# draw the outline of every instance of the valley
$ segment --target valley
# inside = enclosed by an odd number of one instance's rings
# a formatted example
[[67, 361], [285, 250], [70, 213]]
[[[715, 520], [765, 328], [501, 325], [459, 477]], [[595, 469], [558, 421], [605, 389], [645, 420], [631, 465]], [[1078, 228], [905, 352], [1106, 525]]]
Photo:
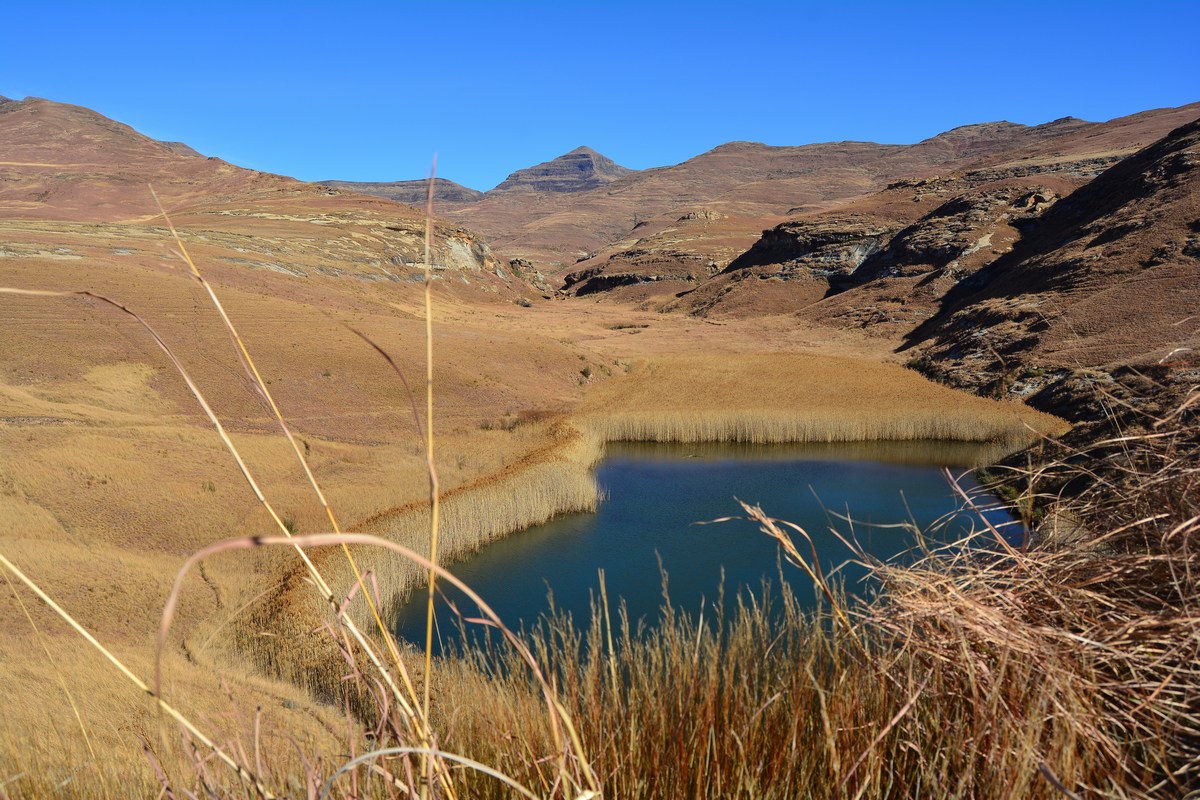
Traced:
[[[310, 466], [343, 530], [371, 533], [423, 553], [429, 534], [429, 478], [423, 430], [433, 426], [442, 518], [442, 559], [452, 564], [495, 539], [600, 501], [592, 470], [609, 442], [918, 442], [929, 438], [995, 444], [1012, 457], [998, 471], [1022, 469], [1123, 436], [1156, 435], [1168, 418], [1183, 426], [1169, 458], [1194, 474], [1196, 389], [1200, 368], [1200, 103], [1096, 123], [1067, 118], [1031, 127], [998, 122], [962, 127], [910, 146], [847, 142], [781, 147], [734, 141], [674, 166], [630, 171], [587, 147], [515, 173], [487, 193], [438, 180], [427, 241], [422, 182], [302, 182], [209, 159], [183, 144], [160, 142], [84, 108], [34, 98], [0, 101], [0, 549], [140, 674], [153, 675], [161, 612], [179, 567], [197, 550], [232, 537], [269, 537], [278, 527], [244, 477], [249, 472], [291, 534], [328, 533], [331, 517], [305, 479]], [[186, 577], [163, 654], [166, 693], [233, 742], [264, 726], [282, 777], [297, 769], [292, 743], [303, 752], [338, 752], [346, 728], [369, 729], [363, 691], [348, 691], [340, 639], [323, 630], [333, 620], [292, 551], [266, 548], [214, 555]], [[62, 779], [68, 764], [96, 763], [98, 785], [155, 787], [155, 773], [135, 742], [164, 738], [155, 707], [76, 639], [76, 633], [13, 590], [0, 601], [0, 760], [6, 774], [31, 774], [30, 795]], [[355, 573], [360, 564], [385, 611], [427, 579], [418, 565], [372, 547], [313, 550], [312, 561], [358, 621], [370, 622]], [[437, 675], [439, 713], [465, 715], [458, 733], [489, 725], [455, 698], [507, 691], [452, 663]], [[1064, 478], [1021, 499], [1044, 523], [1046, 540], [1093, 523], [1054, 504], [1092, 490]], [[138, 319], [164, 340], [221, 423], [246, 467], [240, 470], [187, 384]], [[214, 289], [264, 380], [256, 380], [180, 248]], [[427, 259], [433, 330], [432, 419], [424, 408]], [[1195, 499], [1190, 483], [1168, 519], [1186, 537]], [[308, 466], [298, 462], [262, 391], [279, 406]], [[500, 704], [521, 716], [526, 689], [513, 689]]]

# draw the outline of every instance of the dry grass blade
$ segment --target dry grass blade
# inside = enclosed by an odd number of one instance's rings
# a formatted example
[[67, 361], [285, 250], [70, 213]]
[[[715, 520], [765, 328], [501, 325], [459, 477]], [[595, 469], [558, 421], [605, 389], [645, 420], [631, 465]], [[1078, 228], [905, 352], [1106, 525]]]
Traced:
[[[211, 284], [206, 281], [188, 252], [175, 226], [151, 186], [150, 190], [178, 248], [178, 253], [188, 266], [192, 276], [204, 289], [236, 346], [240, 361], [256, 389], [265, 400], [289, 444], [335, 532], [340, 532], [341, 528], [333, 510], [314, 475], [301, 446], [292, 432], [236, 327], [226, 312]], [[383, 622], [377, 606], [366, 589], [359, 569], [349, 549], [343, 546], [343, 553], [367, 604], [381, 637], [388, 647], [395, 667], [407, 683], [407, 672]], [[414, 727], [420, 731], [427, 727], [419, 720], [413, 719]], [[277, 516], [255, 488], [260, 502], [267, 506], [273, 517]], [[309, 572], [316, 578], [320, 578], [314, 565], [308, 564]], [[285, 533], [291, 533], [280, 519], [275, 520]], [[409, 696], [415, 701], [413, 689], [408, 685]], [[217, 425], [215, 416], [209, 413], [210, 418]], [[229, 448], [233, 450], [232, 443], [227, 441]], [[246, 471], [239, 457], [239, 465]], [[182, 370], [182, 366], [176, 363], [177, 369]]]
[[229, 767], [242, 779], [250, 783], [263, 798], [274, 797], [250, 771], [238, 763], [179, 711], [160, 697], [156, 691], [143, 681], [71, 615], [60, 606], [33, 581], [4, 556], [0, 553], [0, 564], [24, 584], [142, 692], [152, 699], [162, 711], [171, 717]]
[[[434, 187], [436, 171], [436, 160], [435, 156], [427, 186], [427, 192], [424, 239], [424, 303], [426, 382], [425, 450], [429, 484], [430, 520], [429, 561], [434, 566], [438, 559], [438, 540], [440, 524], [440, 487], [434, 452], [434, 439], [433, 402], [434, 380], [432, 307], [432, 277], [431, 248]], [[425, 677], [422, 710], [423, 716], [428, 719], [430, 709], [434, 631], [434, 608], [436, 588], [436, 570], [431, 566], [428, 574], [426, 634], [424, 656]], [[422, 796], [428, 792], [423, 789]]]
[[374, 750], [360, 755], [350, 760], [337, 770], [323, 785], [317, 799], [324, 800], [329, 797], [337, 780], [343, 775], [359, 766], [390, 755], [404, 755], [409, 754], [420, 755], [460, 764], [497, 780], [530, 800], [539, 800], [538, 796], [518, 782], [494, 769], [467, 757], [434, 749], [418, 747], [394, 747]]
[[4, 572], [5, 580], [25, 617], [33, 631], [58, 681], [61, 688], [69, 703], [88, 750], [93, 767], [97, 764], [97, 756], [78, 706], [72, 693], [69, 688], [63, 675], [51, 653], [43, 635], [16, 589], [12, 583], [9, 574]]
[[[819, 562], [815, 545], [808, 533], [799, 526], [791, 523], [783, 523], [795, 531], [807, 541], [812, 551], [811, 563], [800, 554], [791, 538], [779, 527], [781, 521], [768, 517], [760, 506], [753, 506], [739, 500], [737, 501], [748, 514], [744, 519], [758, 523], [762, 532], [774, 539], [782, 546], [790, 562], [803, 570], [826, 597], [835, 616], [845, 627], [848, 632], [854, 629], [840, 602], [826, 580]], [[734, 518], [722, 518], [714, 522], [721, 522]]]
[[555, 691], [530, 649], [501, 619], [488, 603], [466, 584], [444, 568], [414, 551], [399, 544], [371, 535], [351, 533], [264, 537], [259, 536], [230, 539], [210, 545], [196, 552], [186, 560], [177, 573], [163, 611], [159, 631], [156, 659], [161, 657], [186, 575], [203, 559], [221, 552], [244, 550], [267, 546], [316, 547], [339, 546], [344, 543], [377, 546], [398, 554], [449, 583], [471, 600], [502, 635], [534, 678], [541, 691], [557, 741], [562, 742], [561, 728], [565, 728], [587, 787], [580, 785], [566, 765], [566, 756], [560, 755], [560, 777], [579, 790], [599, 791], [598, 783], [584, 756], [583, 744], [566, 708], [555, 696]]
[[[916, 690], [911, 697], [904, 705], [888, 722], [879, 732], [842, 778], [839, 784], [839, 790], [844, 790], [846, 784], [853, 776], [859, 768], [886, 737], [911, 710], [927, 687], [932, 677], [928, 676]], [[856, 797], [860, 796], [867, 786], [866, 782]]]

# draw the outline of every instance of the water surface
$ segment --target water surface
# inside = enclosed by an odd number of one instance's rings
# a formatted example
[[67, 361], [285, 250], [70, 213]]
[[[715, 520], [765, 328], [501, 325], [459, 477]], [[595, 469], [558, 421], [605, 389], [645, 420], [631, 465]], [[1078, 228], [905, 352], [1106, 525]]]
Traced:
[[[967, 491], [979, 489], [969, 470], [1004, 454], [993, 447], [959, 443], [915, 442], [828, 445], [652, 444], [611, 444], [595, 475], [607, 495], [597, 512], [567, 515], [496, 541], [451, 570], [488, 601], [511, 628], [527, 627], [547, 611], [550, 592], [555, 607], [586, 623], [602, 569], [611, 603], [622, 597], [632, 619], [654, 623], [663, 602], [662, 575], [667, 574], [671, 603], [694, 612], [716, 600], [723, 580], [727, 606], [739, 591], [761, 593], [763, 578], [780, 581], [779, 546], [746, 520], [696, 524], [743, 513], [735, 498], [762, 506], [768, 515], [799, 524], [812, 536], [824, 571], [837, 570], [851, 592], [867, 592], [863, 568], [845, 563], [853, 554], [828, 530], [832, 525], [881, 559], [897, 558], [915, 545], [909, 522], [926, 530], [942, 519], [936, 538], [949, 542], [982, 525], [978, 512], [965, 512], [944, 471], [948, 467]], [[401, 638], [424, 642], [426, 597], [423, 589], [399, 611], [395, 625]], [[811, 582], [799, 569], [784, 564], [782, 573], [803, 600], [815, 597]], [[438, 619], [440, 636], [457, 640], [455, 618], [445, 602], [439, 602]], [[451, 596], [466, 616], [478, 615], [469, 600]], [[982, 512], [994, 524], [1012, 522], [1003, 511]], [[851, 516], [853, 526], [835, 516]]]

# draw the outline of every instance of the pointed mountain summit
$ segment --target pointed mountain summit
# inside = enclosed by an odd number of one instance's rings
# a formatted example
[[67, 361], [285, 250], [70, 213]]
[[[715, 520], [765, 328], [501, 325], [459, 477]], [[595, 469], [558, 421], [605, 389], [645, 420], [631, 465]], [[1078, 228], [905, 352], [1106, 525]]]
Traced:
[[529, 191], [553, 193], [572, 193], [586, 191], [609, 183], [637, 171], [622, 166], [584, 145], [552, 160], [512, 173], [491, 192]]

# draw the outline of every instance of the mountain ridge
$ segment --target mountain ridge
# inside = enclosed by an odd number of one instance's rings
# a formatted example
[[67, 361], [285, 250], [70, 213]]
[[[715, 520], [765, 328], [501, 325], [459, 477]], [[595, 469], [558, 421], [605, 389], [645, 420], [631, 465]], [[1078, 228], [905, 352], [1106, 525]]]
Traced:
[[564, 154], [545, 162], [513, 172], [487, 194], [491, 195], [526, 191], [562, 194], [581, 192], [607, 185], [637, 171], [624, 167], [587, 146], [580, 146]]

